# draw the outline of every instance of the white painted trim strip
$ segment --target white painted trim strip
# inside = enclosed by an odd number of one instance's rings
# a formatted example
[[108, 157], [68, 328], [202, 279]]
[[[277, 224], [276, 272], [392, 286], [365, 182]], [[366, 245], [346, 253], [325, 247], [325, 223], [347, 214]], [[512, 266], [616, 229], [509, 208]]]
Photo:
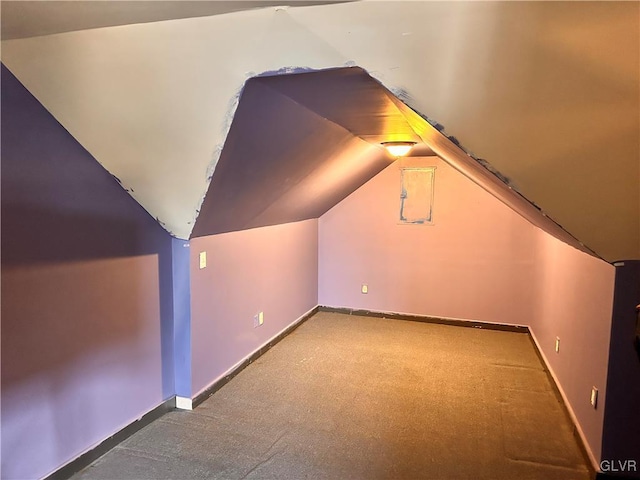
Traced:
[[176, 407], [177, 409], [186, 410], [192, 410], [192, 400], [193, 399], [185, 397], [177, 396], [175, 397], [176, 403]]

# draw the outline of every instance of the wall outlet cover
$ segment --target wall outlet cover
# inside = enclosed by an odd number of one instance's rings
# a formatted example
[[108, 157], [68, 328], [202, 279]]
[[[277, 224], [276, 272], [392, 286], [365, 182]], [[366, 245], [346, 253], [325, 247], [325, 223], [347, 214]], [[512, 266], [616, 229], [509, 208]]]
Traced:
[[207, 258], [206, 251], [202, 252], [200, 252], [199, 257], [199, 268], [202, 269], [206, 268], [207, 262]]
[[366, 284], [362, 284], [361, 289], [361, 293], [363, 294], [367, 294], [368, 292], [368, 285]]
[[597, 408], [598, 393], [598, 389], [594, 386], [592, 389], [590, 398], [590, 402], [593, 407], [593, 408]]

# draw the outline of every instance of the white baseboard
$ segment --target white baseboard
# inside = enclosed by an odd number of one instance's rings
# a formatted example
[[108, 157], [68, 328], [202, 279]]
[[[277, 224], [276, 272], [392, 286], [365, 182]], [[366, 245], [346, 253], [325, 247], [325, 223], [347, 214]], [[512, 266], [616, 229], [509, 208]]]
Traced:
[[176, 403], [176, 407], [177, 409], [186, 410], [192, 410], [192, 400], [193, 399], [184, 397], [178, 396], [175, 397]]

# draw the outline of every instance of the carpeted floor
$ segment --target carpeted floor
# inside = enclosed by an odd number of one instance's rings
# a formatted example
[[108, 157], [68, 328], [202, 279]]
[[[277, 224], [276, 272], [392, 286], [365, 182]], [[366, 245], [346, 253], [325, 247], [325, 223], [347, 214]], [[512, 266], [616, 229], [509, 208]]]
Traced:
[[588, 479], [590, 475], [567, 418], [527, 334], [319, 312], [192, 412], [172, 411], [137, 433], [72, 478], [77, 480], [102, 479], [440, 479]]

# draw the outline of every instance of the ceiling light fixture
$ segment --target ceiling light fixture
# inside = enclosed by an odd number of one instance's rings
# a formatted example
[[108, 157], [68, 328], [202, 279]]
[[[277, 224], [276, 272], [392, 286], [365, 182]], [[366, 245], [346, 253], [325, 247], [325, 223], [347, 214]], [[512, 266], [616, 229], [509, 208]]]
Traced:
[[405, 141], [392, 141], [390, 142], [382, 142], [381, 144], [391, 155], [395, 157], [399, 157], [406, 156], [412, 148], [417, 142]]

